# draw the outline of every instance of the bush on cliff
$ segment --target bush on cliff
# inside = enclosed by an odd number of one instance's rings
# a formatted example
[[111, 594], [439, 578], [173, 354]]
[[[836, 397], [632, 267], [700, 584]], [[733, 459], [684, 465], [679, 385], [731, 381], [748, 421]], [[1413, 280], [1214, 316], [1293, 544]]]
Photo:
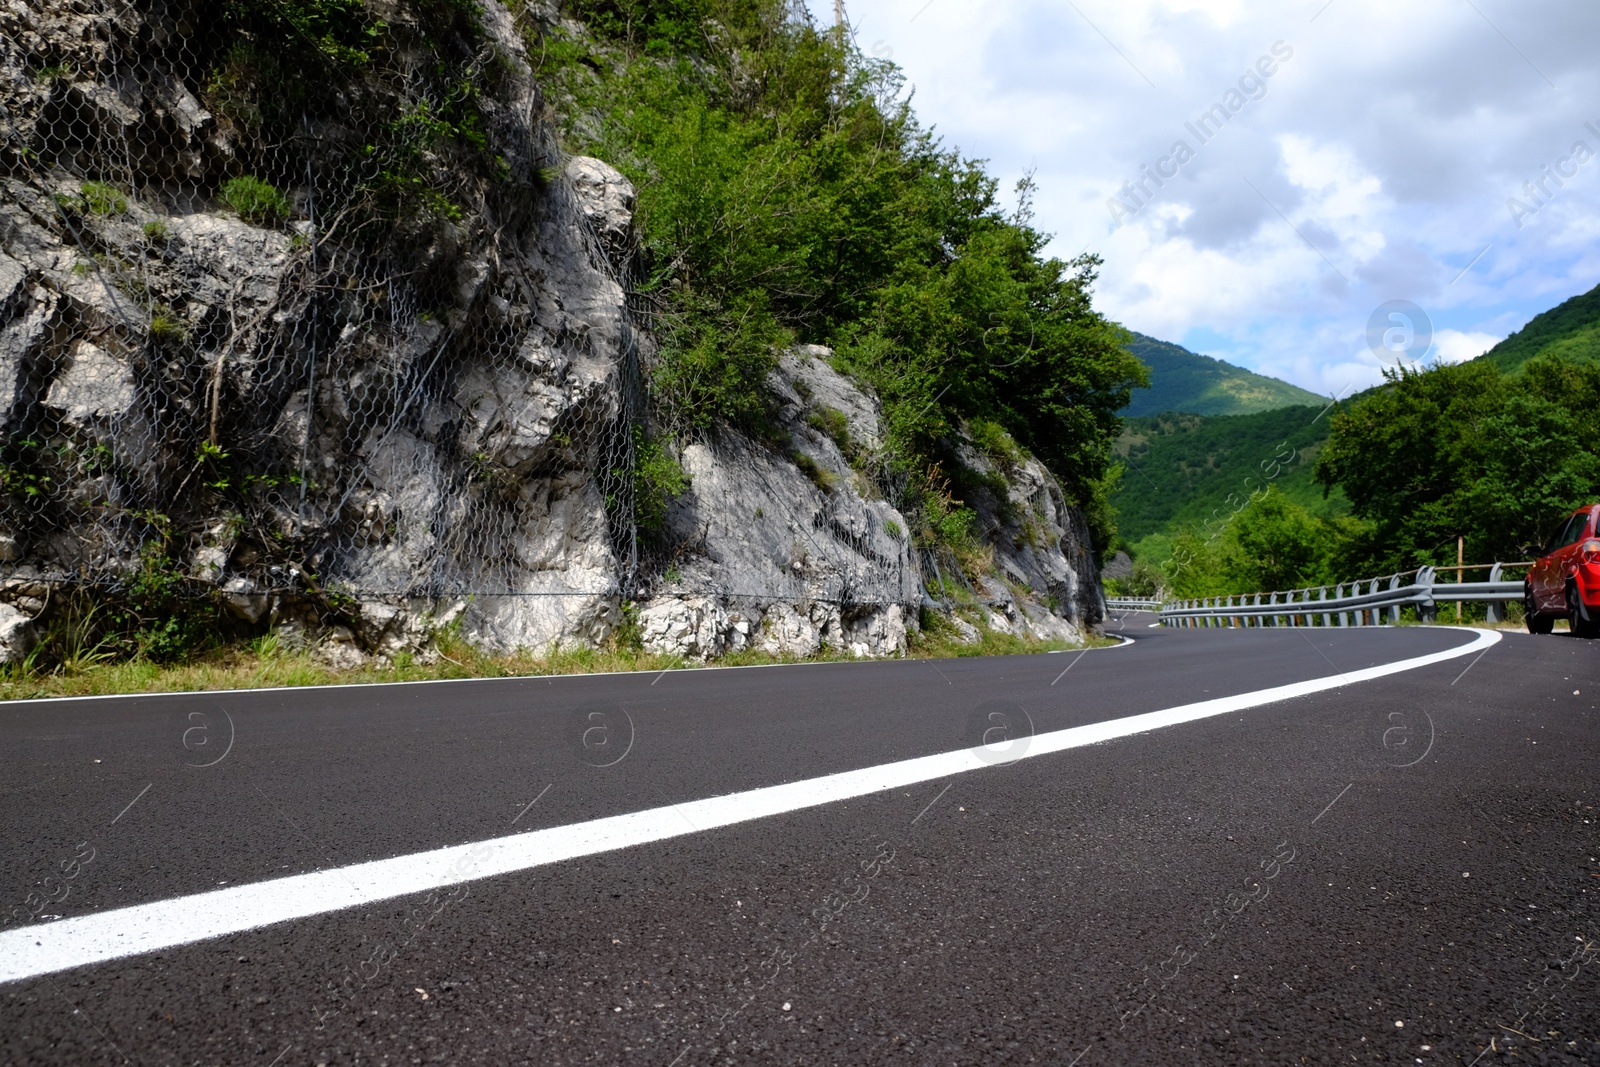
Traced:
[[779, 0], [569, 0], [565, 11], [589, 32], [550, 25], [530, 31], [570, 149], [606, 158], [637, 186], [648, 295], [662, 347], [652, 378], [668, 424], [694, 433], [721, 419], [760, 433], [768, 404], [764, 384], [777, 345], [800, 342], [830, 345], [842, 367], [874, 387], [884, 402], [892, 459], [907, 473], [952, 466], [948, 443], [965, 420], [998, 426], [1043, 460], [1090, 517], [1100, 547], [1112, 534], [1105, 490], [1119, 410], [1145, 378], [1145, 369], [1122, 349], [1123, 332], [1093, 309], [1090, 294], [1099, 260], [1087, 254], [1069, 262], [1042, 256], [1048, 237], [1031, 227], [1031, 181], [1020, 182], [1014, 208], [1003, 207], [995, 179], [918, 124], [894, 65], [864, 56], [841, 34], [816, 28]]

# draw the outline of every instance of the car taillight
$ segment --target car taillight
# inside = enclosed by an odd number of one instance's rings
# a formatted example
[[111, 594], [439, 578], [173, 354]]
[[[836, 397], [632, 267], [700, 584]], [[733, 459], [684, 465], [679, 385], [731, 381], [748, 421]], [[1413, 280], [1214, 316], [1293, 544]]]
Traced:
[[1581, 560], [1584, 564], [1593, 565], [1600, 563], [1600, 540], [1591, 540], [1583, 543], [1581, 547]]

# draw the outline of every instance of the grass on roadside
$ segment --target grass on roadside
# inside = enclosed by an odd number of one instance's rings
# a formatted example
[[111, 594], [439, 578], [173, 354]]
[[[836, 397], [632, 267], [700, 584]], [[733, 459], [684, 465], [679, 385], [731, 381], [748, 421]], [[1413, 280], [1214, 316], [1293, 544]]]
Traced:
[[[855, 659], [845, 650], [827, 648], [812, 656], [779, 656], [754, 649], [732, 653], [703, 665], [680, 657], [627, 648], [575, 648], [536, 653], [523, 650], [505, 655], [485, 652], [448, 632], [436, 639], [438, 658], [426, 664], [403, 652], [388, 666], [371, 665], [356, 669], [337, 669], [307, 650], [284, 648], [273, 633], [255, 641], [251, 646], [210, 651], [182, 664], [160, 664], [141, 658], [112, 662], [92, 661], [45, 671], [0, 667], [0, 700], [165, 692], [218, 691], [283, 687], [674, 670], [705, 666], [713, 668], [788, 663], [844, 661]], [[931, 626], [912, 636], [906, 657], [926, 659], [1035, 653], [1085, 647], [1065, 640], [1039, 641], [979, 627], [979, 641], [969, 644], [958, 641], [953, 626]], [[1087, 647], [1112, 646], [1116, 641], [1090, 634]]]

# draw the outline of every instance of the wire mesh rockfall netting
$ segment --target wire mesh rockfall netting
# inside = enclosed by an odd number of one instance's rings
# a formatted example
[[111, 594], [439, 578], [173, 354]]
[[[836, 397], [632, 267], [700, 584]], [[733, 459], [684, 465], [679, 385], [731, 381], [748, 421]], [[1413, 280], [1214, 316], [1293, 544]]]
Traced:
[[[447, 4], [396, 11], [387, 25], [356, 5], [266, 3], [32, 6], [5, 28], [4, 291], [4, 553], [11, 568], [111, 588], [169, 575], [204, 581], [231, 574], [241, 592], [302, 585], [397, 594], [617, 592], [631, 577], [614, 559], [633, 559], [631, 456], [641, 388], [622, 286], [541, 125], [537, 87], [515, 66], [516, 28]], [[544, 542], [578, 533], [583, 549], [553, 555]]]
[[[651, 566], [669, 573], [686, 546], [640, 535], [639, 451], [648, 446], [648, 401], [640, 355], [645, 308], [631, 292], [631, 187], [602, 163], [562, 157], [525, 50], [539, 32], [537, 11], [458, 3], [362, 4], [353, 0], [248, 0], [70, 4], [32, 0], [1, 10], [0, 191], [0, 569], [26, 602], [74, 588], [124, 595], [160, 614], [184, 596], [207, 595], [252, 625], [287, 591], [339, 608], [371, 598], [551, 597], [545, 619], [502, 618], [499, 644], [604, 631]], [[793, 531], [800, 558], [820, 558], [819, 538], [850, 550], [806, 595], [847, 603], [886, 577], [896, 602], [913, 603], [921, 586], [909, 551], [873, 552], [890, 523], [825, 496], [821, 511]], [[772, 589], [733, 589], [726, 575], [699, 590], [724, 597], [792, 595], [788, 569]], [[660, 501], [643, 503], [647, 528]]]

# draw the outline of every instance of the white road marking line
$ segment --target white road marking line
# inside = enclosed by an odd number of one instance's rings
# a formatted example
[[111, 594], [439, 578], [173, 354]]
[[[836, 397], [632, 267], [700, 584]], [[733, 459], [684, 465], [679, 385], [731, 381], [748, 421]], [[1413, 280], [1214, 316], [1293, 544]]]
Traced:
[[[557, 675], [535, 675], [418, 680], [405, 682], [333, 683], [318, 685], [127, 693], [0, 700], [0, 707], [7, 709], [27, 705], [97, 701], [147, 701], [154, 698], [231, 697], [276, 693], [302, 694], [326, 690], [357, 690], [377, 688], [397, 689], [402, 687], [463, 686], [492, 682], [507, 683], [551, 683], [641, 675], [650, 672], [625, 670]], [[772, 663], [731, 666], [713, 665], [693, 667], [668, 668], [660, 673], [674, 673], [804, 669], [818, 667], [865, 667], [902, 664], [906, 661], [871, 659], [856, 660], [823, 660], [794, 663]]]
[[1100, 650], [1111, 650], [1129, 647], [1136, 643], [1134, 639], [1124, 634], [1110, 634], [1102, 636], [1117, 640], [1119, 644], [1112, 646], [1103, 646], [1089, 647], [1081, 650], [1071, 649], [1064, 649], [1050, 650], [1044, 654], [1066, 654], [1076, 651], [1083, 653]]
[[[9, 982], [179, 946], [454, 885], [734, 825], [911, 786], [990, 767], [970, 749], [954, 751], [589, 821], [158, 901], [0, 932], [0, 982]], [[1347, 686], [1474, 654], [1501, 640], [1494, 631], [1470, 630], [1477, 638], [1458, 648], [1322, 678], [1036, 735], [1020, 759], [1033, 758]]]

